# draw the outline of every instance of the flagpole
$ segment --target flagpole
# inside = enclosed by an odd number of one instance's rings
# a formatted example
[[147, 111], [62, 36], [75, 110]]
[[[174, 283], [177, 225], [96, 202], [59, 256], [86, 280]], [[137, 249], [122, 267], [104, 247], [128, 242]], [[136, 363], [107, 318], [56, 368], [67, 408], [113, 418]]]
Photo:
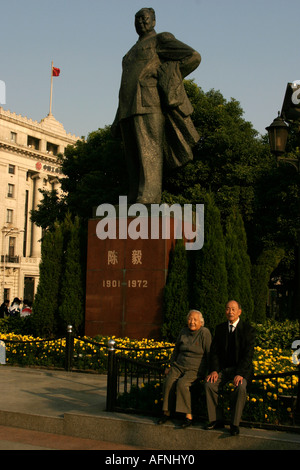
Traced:
[[51, 78], [50, 95], [50, 105], [49, 114], [51, 117], [52, 111], [51, 113], [52, 107], [52, 98], [53, 82], [53, 60], [51, 63]]

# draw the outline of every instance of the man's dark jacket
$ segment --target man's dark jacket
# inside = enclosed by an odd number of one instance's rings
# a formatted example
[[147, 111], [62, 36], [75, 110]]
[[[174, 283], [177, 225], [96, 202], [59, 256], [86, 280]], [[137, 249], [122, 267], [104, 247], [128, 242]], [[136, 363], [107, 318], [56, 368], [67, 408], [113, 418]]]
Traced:
[[[255, 340], [255, 329], [249, 324], [240, 319], [236, 327], [235, 333], [235, 375], [239, 375], [246, 379], [248, 383], [251, 381], [251, 377], [253, 373], [253, 359]], [[215, 371], [218, 373], [227, 367], [226, 361], [227, 355], [229, 335], [228, 322], [226, 321], [216, 327], [215, 335], [212, 342], [210, 354], [210, 372]]]

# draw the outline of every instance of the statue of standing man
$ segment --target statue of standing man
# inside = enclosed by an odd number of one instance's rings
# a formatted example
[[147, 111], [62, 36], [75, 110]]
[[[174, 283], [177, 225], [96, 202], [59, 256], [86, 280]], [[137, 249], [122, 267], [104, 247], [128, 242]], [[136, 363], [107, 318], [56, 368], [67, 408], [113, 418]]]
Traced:
[[146, 204], [161, 202], [163, 162], [173, 168], [182, 165], [193, 158], [191, 147], [198, 141], [199, 137], [190, 117], [193, 110], [185, 91], [183, 84], [183, 78], [197, 68], [201, 60], [200, 54], [185, 44], [177, 40], [172, 34], [167, 32], [158, 34], [154, 31], [155, 23], [155, 11], [151, 8], [143, 8], [135, 14], [135, 26], [139, 39], [124, 57], [122, 64], [122, 76], [119, 94], [119, 105], [115, 120], [112, 126], [114, 133], [119, 126], [124, 146], [129, 179], [129, 188], [128, 203], [136, 202]]

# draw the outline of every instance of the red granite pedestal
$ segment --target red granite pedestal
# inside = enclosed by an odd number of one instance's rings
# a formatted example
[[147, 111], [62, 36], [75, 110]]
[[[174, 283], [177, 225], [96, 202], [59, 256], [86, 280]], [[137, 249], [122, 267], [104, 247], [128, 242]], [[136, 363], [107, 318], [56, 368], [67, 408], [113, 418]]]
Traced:
[[[169, 261], [169, 255], [174, 241], [174, 231], [171, 225], [171, 236], [167, 239], [108, 239], [102, 240], [97, 237], [96, 230], [99, 219], [89, 219], [86, 294], [85, 335], [92, 337], [98, 334], [120, 337], [128, 337], [134, 339], [151, 338], [160, 339], [160, 331], [163, 321], [163, 292], [166, 281]], [[127, 224], [131, 222], [132, 218], [128, 217]]]

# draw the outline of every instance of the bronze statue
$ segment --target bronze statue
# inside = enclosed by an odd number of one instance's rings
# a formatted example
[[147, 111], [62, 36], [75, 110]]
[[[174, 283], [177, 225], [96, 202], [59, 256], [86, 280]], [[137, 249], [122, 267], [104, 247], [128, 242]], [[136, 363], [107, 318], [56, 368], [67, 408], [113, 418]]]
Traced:
[[166, 32], [158, 34], [154, 31], [155, 24], [155, 11], [151, 8], [143, 8], [135, 14], [135, 27], [139, 37], [138, 41], [123, 58], [122, 66], [123, 70], [119, 95], [119, 106], [112, 128], [115, 133], [120, 129], [124, 146], [129, 177], [129, 189], [128, 202], [151, 203], [161, 203], [163, 159], [169, 167], [176, 167], [185, 163], [193, 158], [191, 148], [198, 140], [199, 136], [190, 118], [193, 108], [187, 97], [183, 84], [183, 78], [197, 68], [201, 60], [200, 54], [185, 44], [179, 41], [170, 33]]

